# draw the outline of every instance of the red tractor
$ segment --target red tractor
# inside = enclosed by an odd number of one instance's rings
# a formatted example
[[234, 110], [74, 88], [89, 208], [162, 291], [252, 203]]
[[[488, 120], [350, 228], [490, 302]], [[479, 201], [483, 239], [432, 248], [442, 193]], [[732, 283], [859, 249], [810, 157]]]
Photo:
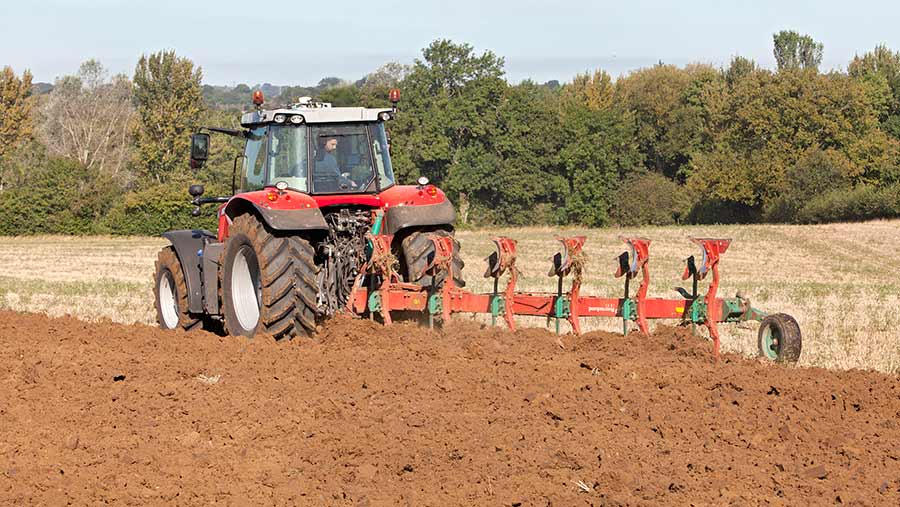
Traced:
[[[178, 230], [162, 234], [172, 243], [159, 253], [155, 278], [156, 309], [159, 326], [169, 329], [222, 325], [228, 334], [250, 336], [265, 334], [277, 339], [312, 333], [318, 322], [346, 308], [355, 284], [374, 284], [363, 271], [372, 249], [371, 235], [392, 235], [391, 252], [396, 257], [402, 282], [437, 289], [447, 277], [430, 269], [435, 248], [432, 237], [452, 237], [455, 211], [443, 192], [422, 176], [416, 185], [400, 185], [395, 181], [385, 123], [394, 118], [400, 90], [391, 90], [392, 109], [334, 107], [305, 98], [289, 108], [264, 110], [262, 92], [253, 93], [254, 111], [242, 115], [240, 131], [210, 127], [204, 130], [245, 139], [242, 170], [235, 194], [229, 197], [203, 197], [203, 185], [190, 186], [196, 216], [202, 204], [219, 203], [217, 234], [202, 230]], [[191, 166], [198, 169], [209, 156], [210, 134], [199, 132], [191, 137]], [[455, 286], [463, 286], [458, 242], [454, 241], [452, 274]]]

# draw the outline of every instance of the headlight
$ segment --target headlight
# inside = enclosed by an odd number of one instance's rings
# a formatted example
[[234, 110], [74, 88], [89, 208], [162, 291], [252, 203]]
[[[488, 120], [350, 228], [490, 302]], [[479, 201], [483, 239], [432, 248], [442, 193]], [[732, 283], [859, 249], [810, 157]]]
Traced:
[[386, 112], [383, 112], [379, 113], [379, 119], [383, 121], [387, 121], [392, 119], [392, 117], [391, 113], [384, 111]]
[[284, 114], [276, 114], [273, 119], [275, 123], [284, 123], [284, 122], [286, 118]]
[[301, 115], [294, 115], [290, 116], [290, 122], [293, 124], [302, 124], [304, 121], [304, 117]]
[[428, 178], [424, 176], [420, 176], [417, 180], [418, 185], [423, 187], [429, 183], [429, 179]]
[[277, 181], [275, 185], [276, 189], [282, 192], [286, 190], [288, 186], [287, 182], [283, 181]]

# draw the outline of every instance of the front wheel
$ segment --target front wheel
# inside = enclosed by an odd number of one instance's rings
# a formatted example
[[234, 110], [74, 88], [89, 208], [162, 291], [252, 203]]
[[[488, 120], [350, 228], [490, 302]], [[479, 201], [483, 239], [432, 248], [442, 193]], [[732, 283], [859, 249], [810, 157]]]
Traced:
[[780, 313], [767, 316], [761, 322], [758, 334], [758, 344], [760, 356], [778, 362], [796, 362], [800, 357], [802, 346], [802, 339], [799, 326], [795, 319], [787, 314]]
[[159, 252], [156, 266], [154, 290], [158, 325], [165, 330], [182, 329], [186, 330], [199, 329], [201, 325], [201, 319], [189, 313], [186, 283], [181, 264], [173, 247], [169, 246]]

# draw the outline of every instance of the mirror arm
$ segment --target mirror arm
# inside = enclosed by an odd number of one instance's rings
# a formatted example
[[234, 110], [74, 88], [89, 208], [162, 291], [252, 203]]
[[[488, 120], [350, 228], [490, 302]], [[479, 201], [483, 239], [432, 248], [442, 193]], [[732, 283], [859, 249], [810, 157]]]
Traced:
[[246, 130], [229, 129], [225, 128], [203, 126], [198, 129], [198, 133], [199, 131], [206, 130], [213, 133], [218, 133], [234, 137], [242, 138], [246, 138], [248, 131]]
[[194, 217], [198, 217], [201, 215], [201, 211], [200, 206], [205, 204], [220, 203], [227, 203], [232, 197], [202, 197], [198, 196], [191, 200], [191, 202], [195, 207], [190, 214]]
[[197, 197], [192, 200], [191, 203], [197, 206], [205, 204], [218, 203], [226, 203], [232, 198], [229, 196], [224, 196], [220, 197]]

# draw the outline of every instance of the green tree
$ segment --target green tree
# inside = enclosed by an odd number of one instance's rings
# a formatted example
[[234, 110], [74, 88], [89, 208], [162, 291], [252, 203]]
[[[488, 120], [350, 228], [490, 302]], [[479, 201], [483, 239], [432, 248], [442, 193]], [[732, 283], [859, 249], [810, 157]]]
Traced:
[[[424, 175], [439, 184], [450, 178], [453, 172], [461, 167], [463, 152], [470, 158], [476, 153], [487, 153], [487, 143], [497, 124], [497, 110], [507, 84], [503, 78], [503, 60], [489, 51], [477, 55], [471, 45], [454, 43], [448, 40], [437, 40], [423, 50], [423, 58], [416, 60], [411, 71], [402, 82], [403, 95], [402, 110], [391, 129], [396, 172], [401, 181], [414, 181], [417, 176]], [[458, 195], [450, 195], [456, 201]]]
[[9, 156], [0, 157], [0, 192], [28, 184], [33, 168], [47, 166], [48, 158], [46, 147], [33, 137], [31, 139], [21, 142]]
[[[504, 91], [497, 110], [496, 123], [489, 137], [480, 143], [473, 143], [461, 152], [445, 187], [454, 195], [466, 195], [466, 201], [461, 200], [460, 218], [467, 223], [501, 223], [521, 225], [541, 223], [555, 223], [564, 217], [558, 212], [564, 205], [569, 186], [560, 164], [559, 153], [562, 142], [556, 98], [553, 92], [526, 80], [519, 85], [507, 87]], [[469, 203], [469, 210], [464, 206], [465, 201]]]
[[848, 66], [848, 74], [863, 83], [872, 103], [878, 109], [879, 119], [883, 129], [895, 138], [900, 140], [900, 52], [893, 51], [883, 45], [879, 45], [872, 51], [860, 56], [855, 56]]
[[811, 72], [792, 72], [773, 74], [764, 70], [755, 70], [705, 103], [705, 128], [710, 134], [710, 147], [693, 155], [688, 183], [701, 196], [711, 199], [737, 203], [759, 210], [767, 202], [778, 197], [785, 187], [787, 170], [795, 165], [807, 150], [819, 149], [842, 155], [846, 162], [845, 177], [852, 183], [893, 182], [898, 178], [897, 144], [879, 129], [877, 114], [865, 90], [859, 83], [845, 75], [835, 73], [822, 75]]
[[767, 202], [764, 217], [769, 222], [794, 222], [803, 214], [803, 209], [818, 196], [833, 192], [846, 192], [850, 190], [850, 182], [847, 176], [852, 171], [848, 157], [843, 153], [830, 149], [811, 148], [802, 155], [795, 165], [786, 170], [783, 186], [779, 196]]
[[357, 83], [360, 89], [360, 94], [361, 105], [365, 107], [382, 107], [389, 106], [388, 96], [390, 89], [399, 87], [402, 82], [412, 69], [411, 65], [406, 65], [395, 62], [390, 62], [385, 64], [366, 76]]
[[350, 106], [357, 107], [361, 105], [361, 96], [360, 89], [354, 85], [350, 84], [330, 87], [318, 94], [318, 99], [324, 102], [330, 103], [335, 107], [345, 107]]
[[615, 87], [609, 74], [599, 69], [592, 74], [577, 74], [571, 82], [562, 87], [561, 96], [563, 103], [573, 102], [589, 109], [597, 111], [610, 108], [615, 100]]
[[741, 56], [735, 56], [732, 59], [728, 68], [725, 72], [725, 78], [728, 85], [733, 86], [740, 80], [756, 71], [758, 67], [755, 61]]
[[823, 44], [815, 41], [808, 35], [801, 35], [796, 31], [783, 30], [773, 35], [774, 52], [779, 72], [804, 69], [817, 70], [821, 62], [823, 53]]
[[136, 120], [132, 130], [135, 146], [134, 166], [144, 182], [163, 182], [184, 176], [188, 169], [190, 134], [196, 128], [204, 108], [201, 92], [202, 71], [189, 59], [177, 56], [174, 51], [162, 51], [149, 56], [143, 55], [138, 62], [133, 80], [136, 109]]
[[634, 172], [626, 177], [619, 187], [615, 195], [615, 205], [611, 207], [611, 217], [614, 223], [621, 226], [660, 225], [669, 225], [677, 223], [686, 217], [690, 209], [690, 199], [684, 187], [660, 174], [642, 170]]
[[90, 234], [99, 232], [95, 227], [97, 222], [109, 208], [110, 204], [121, 198], [121, 187], [105, 175], [89, 170], [75, 160], [57, 157], [51, 157], [44, 160], [42, 164], [29, 167], [26, 180], [20, 185], [0, 194], [0, 234]]
[[[7, 66], [0, 71], [0, 159], [4, 158], [22, 142], [30, 138], [33, 129], [32, 116], [33, 101], [31, 95], [31, 85], [32, 77], [29, 71], [24, 71], [21, 77], [16, 76], [12, 68]], [[4, 184], [0, 179], [0, 190]]]
[[614, 204], [614, 195], [620, 181], [627, 175], [641, 167], [643, 160], [635, 134], [635, 123], [633, 115], [618, 108], [594, 110], [571, 104], [564, 105], [561, 111], [561, 127], [564, 137], [560, 150], [560, 158], [568, 185], [564, 210], [564, 223], [575, 223], [591, 226], [603, 226], [608, 224], [610, 207]]
[[660, 173], [672, 179], [685, 177], [685, 172], [693, 153], [700, 149], [708, 141], [703, 134], [704, 104], [712, 90], [723, 87], [722, 73], [708, 66], [695, 65], [680, 69], [672, 65], [658, 65], [637, 71], [617, 81], [617, 102], [634, 114], [637, 128], [637, 141], [644, 156], [647, 169]]

